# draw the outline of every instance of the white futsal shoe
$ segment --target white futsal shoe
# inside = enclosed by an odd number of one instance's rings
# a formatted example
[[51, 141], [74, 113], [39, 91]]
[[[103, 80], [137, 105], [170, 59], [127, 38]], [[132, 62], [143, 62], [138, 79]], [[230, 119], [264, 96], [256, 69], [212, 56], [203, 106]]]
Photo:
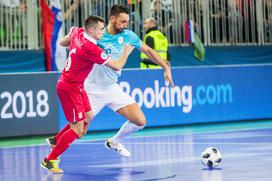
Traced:
[[131, 155], [129, 151], [120, 143], [115, 143], [110, 139], [109, 139], [105, 142], [104, 146], [105, 144], [105, 147], [109, 149], [109, 150], [116, 151], [120, 156], [125, 157], [131, 157]]

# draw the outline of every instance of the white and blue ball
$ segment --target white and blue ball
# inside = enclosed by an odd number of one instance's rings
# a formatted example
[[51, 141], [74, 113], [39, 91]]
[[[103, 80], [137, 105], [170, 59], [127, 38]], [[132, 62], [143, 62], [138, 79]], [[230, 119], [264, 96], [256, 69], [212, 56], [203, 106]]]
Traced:
[[213, 168], [219, 166], [219, 164], [220, 164], [222, 160], [222, 156], [219, 150], [213, 147], [210, 147], [206, 149], [202, 152], [201, 156], [201, 160], [204, 166], [206, 166], [210, 168]]

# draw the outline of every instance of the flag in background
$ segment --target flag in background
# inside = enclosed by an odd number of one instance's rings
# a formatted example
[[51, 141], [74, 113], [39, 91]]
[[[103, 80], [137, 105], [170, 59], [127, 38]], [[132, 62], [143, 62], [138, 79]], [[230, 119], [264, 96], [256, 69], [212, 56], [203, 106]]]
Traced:
[[51, 10], [48, 6], [45, 0], [40, 0], [41, 11], [42, 15], [42, 31], [44, 43], [45, 59], [45, 64], [47, 72], [52, 70], [52, 40], [54, 21], [54, 16]]
[[194, 56], [196, 59], [200, 61], [204, 61], [206, 52], [206, 50], [198, 35], [195, 32], [194, 34], [195, 40], [193, 44], [194, 52]]
[[59, 44], [59, 41], [62, 36], [62, 28], [61, 30], [62, 21], [61, 8], [59, 0], [51, 0], [52, 8], [51, 10], [48, 5], [45, 1], [46, 0], [40, 0], [41, 7], [42, 13], [42, 30], [44, 43], [45, 57], [46, 70], [49, 71], [62, 70], [64, 66], [66, 58], [66, 50], [63, 46], [62, 48]]
[[193, 20], [187, 19], [185, 22], [185, 32], [186, 42], [192, 45], [194, 49], [194, 56], [197, 60], [202, 61], [204, 61], [206, 52], [205, 48], [199, 37], [197, 33], [194, 32], [194, 24]]
[[64, 69], [66, 58], [66, 48], [61, 46], [59, 43], [61, 38], [63, 37], [62, 24], [63, 19], [62, 18], [61, 5], [59, 0], [53, 0], [51, 1], [52, 11], [54, 15], [54, 23], [52, 39], [52, 69], [53, 71], [58, 70], [60, 71]]
[[189, 43], [194, 43], [195, 39], [194, 38], [194, 27], [193, 20], [187, 19], [185, 22], [185, 32], [186, 42]]

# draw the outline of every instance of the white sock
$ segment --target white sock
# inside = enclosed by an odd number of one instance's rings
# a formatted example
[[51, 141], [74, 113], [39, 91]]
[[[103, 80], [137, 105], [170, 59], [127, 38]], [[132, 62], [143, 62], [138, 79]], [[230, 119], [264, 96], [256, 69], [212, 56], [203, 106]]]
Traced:
[[131, 133], [136, 132], [139, 130], [144, 128], [144, 126], [138, 126], [128, 121], [126, 121], [122, 126], [118, 132], [111, 138], [113, 142], [115, 142], [119, 143], [123, 138], [131, 134]]

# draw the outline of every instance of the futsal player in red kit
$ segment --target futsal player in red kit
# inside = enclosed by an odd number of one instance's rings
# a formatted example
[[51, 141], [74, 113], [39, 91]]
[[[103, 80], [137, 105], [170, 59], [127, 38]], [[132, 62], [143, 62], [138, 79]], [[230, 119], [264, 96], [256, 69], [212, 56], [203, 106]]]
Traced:
[[103, 36], [104, 21], [101, 17], [95, 16], [89, 16], [84, 23], [84, 28], [72, 27], [69, 34], [62, 38], [60, 42], [61, 46], [66, 46], [70, 45], [69, 50], [70, 51], [69, 56], [66, 62], [66, 65], [57, 83], [57, 94], [59, 98], [66, 118], [69, 123], [59, 132], [55, 138], [57, 144], [53, 148], [51, 151], [42, 162], [41, 166], [49, 171], [53, 173], [63, 173], [63, 170], [59, 168], [57, 159], [64, 151], [68, 149], [69, 145], [78, 138], [82, 137], [88, 129], [89, 122], [92, 120], [93, 116], [89, 100], [84, 89], [84, 81], [92, 69], [95, 64], [106, 65], [111, 68], [118, 71], [124, 66], [129, 55], [132, 51], [133, 47], [129, 45], [124, 46], [124, 52], [119, 60], [112, 60], [101, 48], [97, 46], [97, 41]]

